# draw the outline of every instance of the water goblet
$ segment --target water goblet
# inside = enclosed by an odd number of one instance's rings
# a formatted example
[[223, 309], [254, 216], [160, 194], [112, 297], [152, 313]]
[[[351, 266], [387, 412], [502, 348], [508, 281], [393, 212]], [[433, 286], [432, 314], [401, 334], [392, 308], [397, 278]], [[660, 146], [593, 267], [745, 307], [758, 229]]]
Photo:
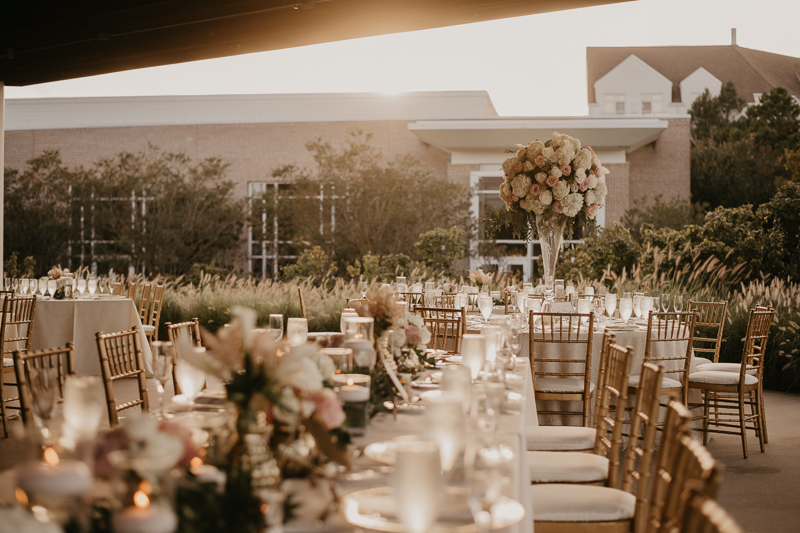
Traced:
[[438, 516], [444, 487], [439, 447], [435, 442], [421, 440], [397, 442], [396, 457], [392, 481], [396, 515], [408, 533], [426, 533], [435, 522]]
[[7, 277], [4, 277], [4, 287], [6, 291], [10, 291], [11, 289], [11, 278]]
[[106, 400], [104, 392], [102, 378], [98, 376], [76, 375], [69, 375], [65, 377], [63, 407], [65, 426], [65, 432], [69, 432], [74, 441], [93, 439], [96, 435], [106, 407]]
[[166, 412], [165, 403], [165, 386], [172, 373], [174, 358], [174, 347], [171, 342], [153, 341], [151, 344], [153, 363], [153, 372], [158, 382], [157, 389], [159, 396], [159, 403], [160, 405], [158, 417], [162, 419], [173, 418], [173, 415]]
[[682, 312], [683, 306], [683, 296], [681, 295], [675, 295], [673, 298], [673, 307], [675, 312], [678, 313]]
[[493, 301], [490, 295], [481, 294], [478, 298], [478, 305], [479, 309], [484, 321], [488, 321], [488, 320], [492, 313], [493, 307]]
[[651, 310], [656, 311], [654, 312], [659, 312], [661, 308], [660, 299], [659, 297], [652, 297], [652, 306]]
[[269, 314], [269, 327], [270, 333], [275, 341], [279, 341], [283, 336], [283, 314]]
[[19, 279], [17, 278], [13, 278], [12, 281], [12, 289], [15, 294], [19, 291]]
[[29, 364], [28, 371], [29, 384], [32, 398], [34, 420], [42, 435], [44, 447], [50, 446], [52, 436], [48, 428], [48, 424], [55, 410], [57, 397], [58, 379], [58, 372], [56, 368], [50, 366], [43, 362], [42, 364]]
[[41, 296], [44, 297], [45, 295], [48, 291], [48, 279], [46, 276], [39, 279], [39, 284], [38, 288]]
[[98, 284], [96, 278], [90, 278], [88, 281], [87, 286], [90, 296], [91, 299], [94, 299], [94, 295], [97, 289]]
[[[589, 314], [593, 312], [593, 305], [591, 299], [581, 299], [577, 301], [577, 310], [580, 315], [582, 315], [580, 319], [582, 325], [586, 325], [589, 320]], [[586, 314], [588, 316], [582, 316]]]
[[29, 292], [30, 292], [32, 296], [37, 296], [36, 295], [38, 291], [39, 280], [36, 278], [31, 278], [29, 281]]
[[30, 286], [30, 280], [26, 278], [22, 278], [19, 283], [20, 290], [24, 296], [27, 294]]
[[47, 285], [47, 290], [51, 298], [53, 297], [57, 289], [57, 284], [56, 280], [48, 280]]
[[593, 311], [595, 315], [595, 330], [599, 322], [605, 311], [604, 297], [594, 297], [592, 303], [593, 307]]
[[360, 284], [360, 289], [362, 297], [363, 298], [365, 298], [369, 287], [369, 283], [365, 281], [361, 281]]
[[633, 310], [633, 306], [632, 299], [628, 297], [624, 297], [620, 299], [619, 308], [620, 316], [625, 324], [627, 324]]
[[670, 307], [670, 297], [671, 295], [667, 293], [661, 295], [661, 307], [663, 311], [665, 313], [669, 311]]
[[299, 346], [303, 344], [307, 341], [308, 333], [308, 323], [306, 318], [289, 318], [287, 322], [287, 329], [286, 334], [288, 342], [291, 346]]
[[650, 312], [654, 310], [654, 302], [652, 297], [642, 297], [640, 304], [641, 315], [648, 320]]
[[641, 304], [643, 296], [638, 294], [633, 296], [633, 311], [637, 319], [641, 319], [643, 314]]
[[605, 294], [605, 306], [606, 312], [609, 318], [613, 318], [617, 305], [617, 294]]
[[516, 295], [516, 304], [518, 309], [520, 313], [526, 313], [527, 295], [523, 292], [517, 292]]
[[76, 287], [80, 295], [80, 298], [83, 298], [85, 292], [87, 288], [87, 283], [86, 279], [80, 277], [77, 281], [77, 287]]

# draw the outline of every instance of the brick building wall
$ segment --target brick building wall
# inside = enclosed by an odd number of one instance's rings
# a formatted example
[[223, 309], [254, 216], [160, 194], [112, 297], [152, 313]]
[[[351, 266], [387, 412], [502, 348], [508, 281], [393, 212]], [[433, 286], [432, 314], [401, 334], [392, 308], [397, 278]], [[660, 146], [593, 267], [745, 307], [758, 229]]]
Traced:
[[670, 118], [668, 127], [655, 142], [646, 145], [628, 154], [630, 178], [629, 203], [644, 198], [651, 200], [659, 194], [666, 200], [676, 197], [690, 198], [690, 118]]

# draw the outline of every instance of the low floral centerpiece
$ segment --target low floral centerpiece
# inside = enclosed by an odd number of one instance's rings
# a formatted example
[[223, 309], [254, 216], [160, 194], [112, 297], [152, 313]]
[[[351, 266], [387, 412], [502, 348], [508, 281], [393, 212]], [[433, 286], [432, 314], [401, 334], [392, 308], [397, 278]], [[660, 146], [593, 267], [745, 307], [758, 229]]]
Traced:
[[552, 292], [557, 260], [565, 230], [571, 235], [575, 227], [583, 227], [591, 223], [604, 203], [608, 191], [604, 176], [609, 173], [590, 146], [582, 147], [580, 140], [554, 131], [551, 139], [544, 142], [536, 140], [526, 145], [520, 145], [515, 155], [505, 160], [502, 165], [504, 179], [500, 189], [500, 195], [507, 209], [493, 211], [488, 220], [489, 233], [495, 234], [503, 229], [510, 228], [515, 237], [531, 241], [536, 235], [540, 241], [543, 259], [545, 286]]
[[469, 276], [470, 281], [474, 283], [478, 288], [481, 293], [485, 288], [487, 291], [492, 280], [492, 275], [483, 271], [480, 267], [474, 271], [470, 271]]

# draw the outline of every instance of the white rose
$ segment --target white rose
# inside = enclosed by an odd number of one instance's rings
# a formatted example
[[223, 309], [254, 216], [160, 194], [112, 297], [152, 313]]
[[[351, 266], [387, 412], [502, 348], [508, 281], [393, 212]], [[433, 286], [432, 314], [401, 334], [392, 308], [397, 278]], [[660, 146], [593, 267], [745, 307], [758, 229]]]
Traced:
[[531, 161], [526, 160], [523, 164], [523, 171], [528, 172], [533, 171], [535, 167]]
[[547, 147], [543, 149], [542, 154], [545, 158], [553, 162], [555, 151], [552, 147]]
[[557, 185], [553, 188], [552, 192], [554, 199], [560, 201], [566, 197], [569, 193], [569, 187], [565, 181], [559, 181]]
[[557, 166], [553, 166], [550, 170], [550, 172], [549, 173], [557, 178], [559, 178], [563, 175], [561, 171]]
[[585, 197], [585, 202], [587, 205], [591, 205], [595, 203], [595, 193], [591, 190], [590, 190], [586, 192]]
[[597, 185], [599, 180], [598, 179], [594, 174], [590, 174], [588, 180], [589, 178], [589, 187], [590, 189], [594, 189]]
[[529, 161], [534, 161], [537, 155], [541, 155], [544, 148], [544, 143], [538, 140], [536, 140], [528, 144], [527, 149], [527, 157]]
[[539, 199], [535, 197], [529, 197], [520, 201], [520, 205], [525, 211], [529, 212], [533, 211], [535, 214], [539, 215], [543, 213], [545, 209], [545, 207]]
[[580, 188], [579, 185], [575, 182], [574, 181], [569, 185], [571, 192], [575, 193], [579, 191]]
[[563, 208], [563, 212], [566, 216], [573, 217], [579, 213], [583, 206], [584, 202], [583, 195], [576, 193], [572, 193], [562, 200], [562, 204]]
[[539, 196], [539, 201], [544, 205], [550, 205], [552, 202], [553, 197], [552, 194], [549, 190], [544, 190]]
[[596, 155], [597, 154], [592, 154], [591, 158], [591, 162], [592, 166], [597, 167], [601, 166], [601, 163], [599, 159]]
[[518, 161], [517, 157], [512, 157], [505, 160], [502, 164], [502, 168], [505, 174], [509, 176], [513, 176], [517, 173], [513, 170]]
[[591, 154], [587, 149], [583, 149], [578, 151], [575, 157], [573, 165], [580, 168], [589, 168], [591, 164]]
[[586, 172], [585, 168], [578, 168], [575, 172], [574, 176], [575, 178], [575, 182], [581, 185], [586, 178]]
[[540, 172], [535, 174], [535, 178], [537, 182], [541, 184], [542, 183], [547, 179], [547, 174], [543, 172]]
[[512, 179], [511, 184], [512, 189], [514, 196], [520, 198], [524, 197], [529, 193], [532, 183], [531, 178], [524, 174], [519, 174]]
[[595, 195], [598, 200], [596, 203], [602, 202], [608, 191], [606, 184], [604, 180], [599, 180], [596, 187], [594, 188], [595, 192]]

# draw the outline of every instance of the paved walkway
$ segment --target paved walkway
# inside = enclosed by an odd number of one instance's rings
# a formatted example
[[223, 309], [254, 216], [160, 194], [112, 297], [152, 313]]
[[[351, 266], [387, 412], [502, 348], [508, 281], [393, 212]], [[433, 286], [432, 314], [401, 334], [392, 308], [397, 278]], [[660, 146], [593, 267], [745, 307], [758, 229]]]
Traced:
[[[740, 437], [714, 434], [707, 446], [713, 456], [726, 467], [718, 500], [734, 517], [748, 533], [800, 533], [800, 395], [766, 391], [765, 403], [770, 441], [764, 454], [760, 452], [757, 438], [751, 432], [748, 440], [749, 458], [743, 460]], [[0, 438], [0, 472], [28, 458], [33, 451], [20, 439], [12, 436], [7, 439]], [[136, 381], [124, 380], [116, 383], [118, 401], [126, 401], [137, 397]], [[158, 409], [158, 397], [153, 379], [148, 380], [152, 410]], [[22, 424], [18, 421], [10, 421], [12, 432], [21, 430]], [[173, 391], [167, 390], [169, 398]], [[107, 417], [103, 423], [108, 427]]]

